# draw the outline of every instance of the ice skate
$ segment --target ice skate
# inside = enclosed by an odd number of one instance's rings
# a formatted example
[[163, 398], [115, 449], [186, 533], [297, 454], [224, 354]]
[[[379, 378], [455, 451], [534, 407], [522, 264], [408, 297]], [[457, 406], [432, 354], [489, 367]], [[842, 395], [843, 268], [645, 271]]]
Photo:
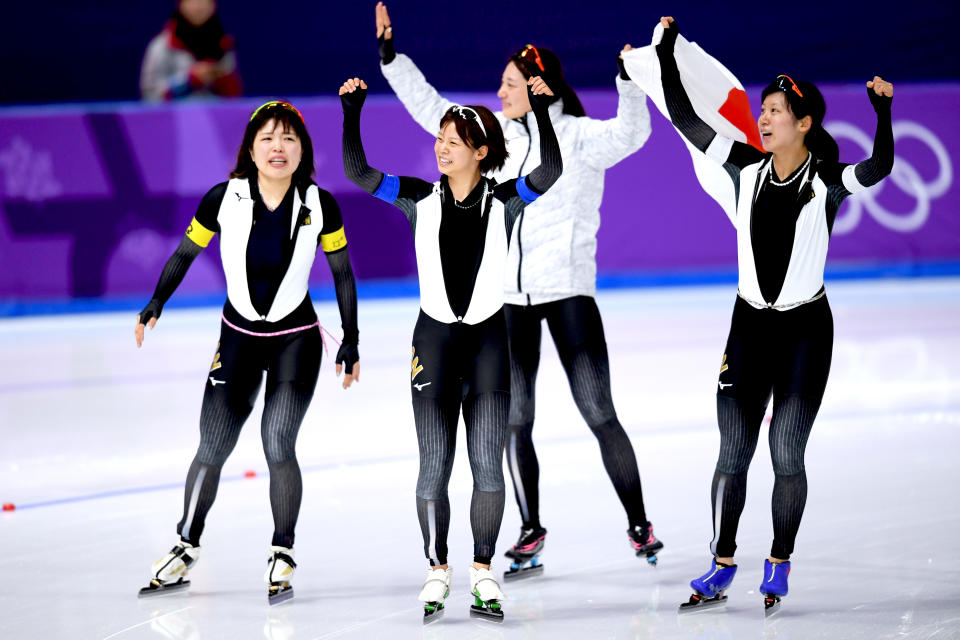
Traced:
[[470, 578], [471, 592], [476, 602], [470, 607], [470, 616], [499, 623], [503, 621], [503, 614], [500, 603], [504, 596], [497, 581], [489, 569], [478, 569], [470, 565]]
[[293, 576], [297, 565], [293, 558], [294, 549], [280, 546], [270, 546], [271, 555], [268, 559], [268, 567], [263, 579], [269, 584], [268, 593], [268, 601], [271, 606], [279, 604], [293, 598], [294, 594], [293, 588], [290, 584], [290, 580]]
[[768, 558], [764, 562], [764, 576], [759, 590], [764, 596], [764, 605], [765, 617], [770, 617], [779, 611], [782, 598], [788, 594], [788, 578], [792, 564], [788, 561], [780, 563], [771, 563]]
[[689, 585], [695, 590], [688, 602], [679, 605], [679, 613], [687, 613], [706, 610], [725, 606], [727, 599], [725, 592], [732, 582], [737, 570], [737, 565], [730, 566], [718, 565], [713, 558], [711, 570], [699, 578], [692, 580]]
[[541, 575], [543, 571], [543, 566], [540, 562], [539, 555], [543, 550], [545, 543], [546, 528], [522, 528], [518, 541], [511, 549], [505, 552], [505, 556], [511, 559], [510, 569], [504, 573], [504, 580], [508, 582]]
[[452, 578], [452, 567], [445, 569], [430, 569], [418, 597], [420, 601], [424, 602], [424, 609], [423, 624], [429, 624], [438, 620], [443, 616], [445, 600], [449, 595]]
[[652, 523], [648, 522], [645, 526], [636, 525], [627, 531], [631, 543], [638, 557], [645, 556], [650, 566], [656, 566], [657, 562], [657, 552], [663, 548], [663, 543], [653, 535], [653, 528]]
[[187, 590], [191, 582], [186, 579], [189, 570], [197, 561], [200, 549], [182, 540], [176, 543], [169, 553], [153, 564], [151, 569], [153, 576], [148, 585], [140, 590], [138, 594], [139, 598], [166, 595]]

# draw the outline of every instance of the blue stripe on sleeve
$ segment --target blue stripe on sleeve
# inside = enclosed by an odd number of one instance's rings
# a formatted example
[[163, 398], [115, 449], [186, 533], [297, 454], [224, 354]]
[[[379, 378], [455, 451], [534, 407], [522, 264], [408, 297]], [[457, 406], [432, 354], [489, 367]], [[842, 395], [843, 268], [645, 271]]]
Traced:
[[397, 199], [400, 187], [400, 182], [397, 176], [389, 174], [384, 174], [382, 181], [376, 191], [373, 195], [378, 198], [392, 205]]
[[529, 204], [535, 201], [540, 195], [528, 187], [526, 181], [527, 176], [523, 176], [516, 181], [516, 189], [519, 196], [525, 202]]

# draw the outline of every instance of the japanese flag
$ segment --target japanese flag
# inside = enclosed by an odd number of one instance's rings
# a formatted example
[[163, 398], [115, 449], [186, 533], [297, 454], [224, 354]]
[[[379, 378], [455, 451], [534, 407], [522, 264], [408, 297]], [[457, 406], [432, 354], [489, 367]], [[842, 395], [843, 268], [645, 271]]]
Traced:
[[[675, 47], [675, 56], [683, 85], [697, 114], [720, 135], [754, 146], [763, 151], [756, 120], [751, 111], [747, 95], [742, 85], [733, 74], [696, 44], [679, 35]], [[663, 26], [657, 23], [650, 46], [627, 51], [622, 54], [627, 71], [631, 78], [650, 98], [661, 113], [669, 120], [669, 115], [663, 96], [659, 62], [655, 48], [663, 37]], [[723, 167], [710, 159], [684, 138], [692, 159], [697, 177], [705, 191], [724, 209], [731, 222], [735, 222], [736, 204], [733, 184]]]

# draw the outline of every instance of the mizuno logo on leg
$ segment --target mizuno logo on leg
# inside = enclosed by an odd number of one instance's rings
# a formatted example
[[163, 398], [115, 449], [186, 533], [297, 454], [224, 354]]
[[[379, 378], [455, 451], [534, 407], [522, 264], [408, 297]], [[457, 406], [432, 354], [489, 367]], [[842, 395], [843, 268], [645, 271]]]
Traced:
[[422, 391], [423, 388], [432, 384], [431, 382], [428, 382], [424, 383], [413, 383], [413, 385], [418, 391]]
[[213, 387], [216, 387], [217, 384], [225, 384], [225, 381], [218, 380], [210, 376], [209, 378], [210, 382]]

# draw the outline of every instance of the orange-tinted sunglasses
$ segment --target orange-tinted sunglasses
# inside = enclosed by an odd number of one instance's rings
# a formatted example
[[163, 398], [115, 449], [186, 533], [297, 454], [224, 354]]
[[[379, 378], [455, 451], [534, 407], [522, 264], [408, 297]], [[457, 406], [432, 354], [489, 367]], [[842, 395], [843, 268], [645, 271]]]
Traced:
[[250, 120], [251, 122], [257, 116], [259, 112], [266, 108], [277, 107], [281, 107], [296, 113], [302, 122], [304, 122], [303, 116], [299, 110], [290, 103], [283, 101], [276, 100], [274, 101], [270, 101], [258, 107], [251, 115]]
[[[800, 97], [804, 96], [797, 86], [795, 82], [790, 76], [783, 74], [777, 76], [778, 88], [785, 92], [792, 90]], [[789, 80], [789, 85], [785, 82]]]
[[543, 72], [545, 72], [545, 67], [540, 56], [538, 51], [534, 45], [528, 44], [520, 54], [520, 57], [525, 59], [532, 52], [533, 56], [533, 60], [539, 69]]

